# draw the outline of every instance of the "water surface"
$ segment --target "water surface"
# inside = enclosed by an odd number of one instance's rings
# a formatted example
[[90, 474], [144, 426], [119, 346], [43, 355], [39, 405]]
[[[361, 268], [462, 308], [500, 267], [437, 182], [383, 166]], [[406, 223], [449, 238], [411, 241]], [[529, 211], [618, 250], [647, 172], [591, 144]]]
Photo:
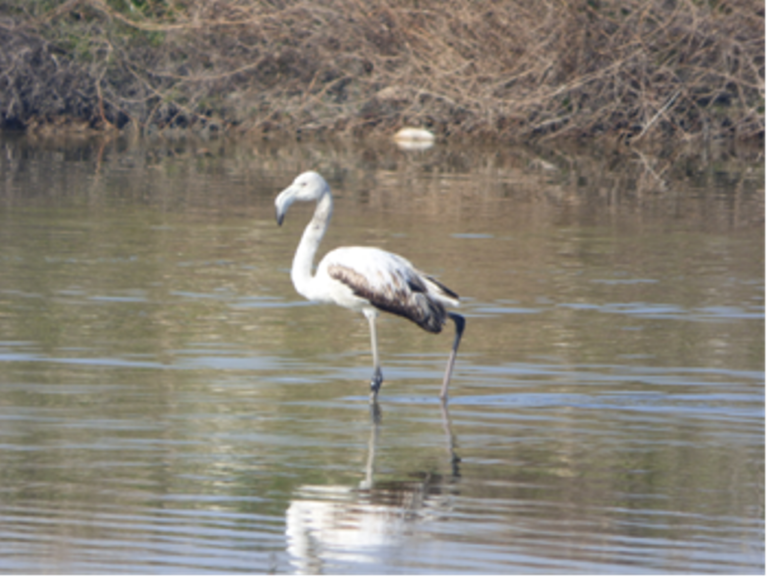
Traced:
[[[387, 145], [346, 147], [168, 143], [34, 143], [20, 139], [3, 141], [0, 170], [0, 568], [4, 572], [113, 573], [227, 572], [398, 573], [764, 573], [764, 193], [762, 168], [721, 159], [647, 167], [648, 159], [556, 156], [524, 150], [466, 151], [443, 147], [407, 154]], [[363, 317], [334, 307], [310, 305], [295, 293], [288, 277], [291, 257], [312, 208], [295, 204], [281, 229], [274, 224], [273, 198], [300, 170], [320, 169], [335, 190], [335, 216], [321, 252], [342, 244], [371, 244], [402, 254], [461, 294], [468, 323], [445, 413], [436, 399], [452, 336], [428, 334], [402, 319], [380, 317], [379, 338], [385, 379], [378, 407], [369, 407], [367, 385], [371, 373], [368, 328]]]

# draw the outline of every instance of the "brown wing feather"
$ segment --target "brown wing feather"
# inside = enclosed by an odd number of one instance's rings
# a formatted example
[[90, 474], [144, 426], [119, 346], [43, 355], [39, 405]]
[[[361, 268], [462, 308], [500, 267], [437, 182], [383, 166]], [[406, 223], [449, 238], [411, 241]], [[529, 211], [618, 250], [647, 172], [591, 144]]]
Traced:
[[431, 276], [421, 273], [422, 275], [437, 287], [447, 296], [453, 299], [459, 300], [459, 295]]
[[[383, 278], [384, 274], [380, 273], [383, 282], [375, 286], [363, 275], [351, 268], [341, 265], [336, 264], [328, 266], [328, 273], [330, 277], [347, 285], [358, 296], [369, 301], [375, 308], [407, 318], [429, 332], [439, 333], [446, 320], [446, 310], [441, 303], [429, 297], [427, 287], [423, 280], [415, 273], [406, 277], [396, 272], [388, 272], [389, 278]], [[430, 278], [428, 280], [453, 297], [459, 297], [439, 283]]]

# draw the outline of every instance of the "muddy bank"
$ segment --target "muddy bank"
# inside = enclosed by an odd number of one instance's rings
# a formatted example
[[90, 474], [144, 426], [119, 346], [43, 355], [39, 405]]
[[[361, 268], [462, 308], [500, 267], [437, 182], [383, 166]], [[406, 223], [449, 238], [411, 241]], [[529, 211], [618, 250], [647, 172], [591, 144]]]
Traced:
[[739, 140], [761, 142], [764, 134], [764, 5], [754, 0], [700, 3], [693, 0], [594, 1], [560, 3], [526, 0], [504, 3], [425, 0], [357, 2], [352, 0], [249, 2], [234, 0], [171, 2], [156, 0], [70, 0], [60, 3], [12, 0], [0, 6], [0, 127], [35, 132], [128, 130], [146, 133], [188, 129], [203, 135], [229, 133], [297, 135], [320, 134], [387, 134], [407, 125], [429, 128], [440, 138], [477, 138], [516, 142], [557, 138], [619, 139], [626, 142]]

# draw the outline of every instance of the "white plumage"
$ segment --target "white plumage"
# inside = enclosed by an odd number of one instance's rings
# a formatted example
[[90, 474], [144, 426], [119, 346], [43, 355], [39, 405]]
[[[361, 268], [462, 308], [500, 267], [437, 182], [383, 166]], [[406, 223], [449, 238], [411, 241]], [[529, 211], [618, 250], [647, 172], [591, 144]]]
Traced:
[[446, 399], [448, 385], [465, 322], [462, 316], [446, 310], [446, 306], [457, 306], [460, 300], [456, 294], [433, 278], [418, 270], [405, 258], [373, 247], [342, 247], [329, 252], [319, 263], [316, 273], [312, 274], [314, 257], [332, 214], [332, 198], [329, 186], [319, 173], [309, 171], [298, 176], [291, 185], [280, 193], [275, 201], [277, 223], [281, 224], [290, 205], [296, 201], [317, 201], [317, 206], [312, 219], [305, 229], [294, 257], [291, 273], [292, 280], [297, 291], [308, 300], [324, 303], [332, 303], [364, 313], [370, 324], [374, 371], [371, 383], [372, 398], [375, 399], [383, 379], [379, 363], [375, 320], [380, 310], [405, 317], [429, 332], [439, 333], [449, 317], [454, 321], [456, 328], [455, 338], [444, 377], [441, 398]]

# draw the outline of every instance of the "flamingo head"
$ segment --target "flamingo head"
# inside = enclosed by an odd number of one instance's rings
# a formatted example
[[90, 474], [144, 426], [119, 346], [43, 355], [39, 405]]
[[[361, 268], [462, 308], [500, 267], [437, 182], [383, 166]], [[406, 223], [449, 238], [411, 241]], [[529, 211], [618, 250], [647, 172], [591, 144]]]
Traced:
[[319, 173], [312, 171], [307, 171], [299, 175], [294, 179], [293, 183], [281, 192], [275, 200], [276, 214], [276, 218], [278, 225], [282, 225], [283, 220], [290, 206], [296, 201], [317, 201], [324, 195], [330, 193], [330, 189], [327, 183]]

